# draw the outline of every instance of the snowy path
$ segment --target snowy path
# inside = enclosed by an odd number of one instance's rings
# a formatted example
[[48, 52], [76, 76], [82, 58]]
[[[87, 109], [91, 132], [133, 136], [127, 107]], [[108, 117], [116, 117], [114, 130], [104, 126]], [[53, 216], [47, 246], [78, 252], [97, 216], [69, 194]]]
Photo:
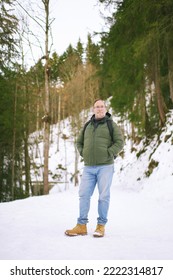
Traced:
[[97, 190], [92, 199], [89, 217], [88, 232], [88, 236], [68, 237], [64, 235], [65, 229], [73, 227], [76, 223], [76, 219], [78, 215], [78, 191], [76, 187], [65, 192], [54, 193], [47, 196], [35, 197], [23, 200], [0, 204], [0, 260], [13, 260], [17, 259], [26, 260], [30, 259], [35, 260], [107, 260], [115, 259], [120, 260], [127, 260], [144, 259], [146, 260], [173, 259], [173, 221], [172, 217], [173, 209], [173, 202], [158, 200], [154, 198], [150, 198], [142, 192], [138, 192], [116, 189], [112, 186], [111, 202], [109, 214], [109, 221], [106, 227], [106, 234], [104, 238], [98, 239], [91, 237], [96, 225], [97, 211]]

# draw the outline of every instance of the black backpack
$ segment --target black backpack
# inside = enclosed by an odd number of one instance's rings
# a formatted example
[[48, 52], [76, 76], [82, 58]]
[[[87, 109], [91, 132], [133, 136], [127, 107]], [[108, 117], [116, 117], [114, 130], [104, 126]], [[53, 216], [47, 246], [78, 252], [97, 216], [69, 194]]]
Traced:
[[[112, 143], [114, 143], [113, 134], [113, 127], [112, 120], [111, 119], [107, 119], [106, 121], [109, 131], [111, 137]], [[89, 121], [88, 121], [84, 124], [83, 131], [83, 135], [84, 135], [86, 128], [91, 121], [90, 119]], [[116, 157], [116, 155], [114, 155], [114, 160]]]

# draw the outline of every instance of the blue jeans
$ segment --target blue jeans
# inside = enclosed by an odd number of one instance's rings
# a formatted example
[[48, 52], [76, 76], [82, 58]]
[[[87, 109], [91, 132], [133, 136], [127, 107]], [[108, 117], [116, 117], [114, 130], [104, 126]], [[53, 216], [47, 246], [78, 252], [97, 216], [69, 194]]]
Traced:
[[84, 169], [81, 180], [81, 183], [79, 189], [79, 217], [77, 221], [78, 224], [86, 224], [88, 221], [88, 214], [90, 207], [90, 200], [95, 188], [95, 187], [97, 183], [99, 193], [98, 208], [98, 214], [97, 223], [100, 224], [104, 225], [106, 224], [108, 219], [107, 218], [110, 200], [110, 189], [114, 172], [114, 164], [110, 164], [112, 165], [89, 166], [85, 166]]

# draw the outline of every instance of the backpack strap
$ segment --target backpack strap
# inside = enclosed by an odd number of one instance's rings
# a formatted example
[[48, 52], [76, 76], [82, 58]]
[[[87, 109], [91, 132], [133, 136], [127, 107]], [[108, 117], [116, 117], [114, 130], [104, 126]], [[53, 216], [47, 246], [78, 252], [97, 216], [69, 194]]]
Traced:
[[114, 143], [113, 134], [113, 125], [112, 120], [108, 119], [107, 120], [107, 124], [109, 131], [112, 141], [112, 143]]
[[90, 119], [89, 121], [88, 121], [84, 124], [83, 131], [83, 137], [86, 129], [86, 128], [91, 121]]
[[[114, 143], [113, 132], [113, 121], [109, 119], [107, 120], [107, 124], [109, 131], [112, 141], [112, 143]], [[118, 156], [114, 155], [114, 159], [116, 159], [116, 157]]]

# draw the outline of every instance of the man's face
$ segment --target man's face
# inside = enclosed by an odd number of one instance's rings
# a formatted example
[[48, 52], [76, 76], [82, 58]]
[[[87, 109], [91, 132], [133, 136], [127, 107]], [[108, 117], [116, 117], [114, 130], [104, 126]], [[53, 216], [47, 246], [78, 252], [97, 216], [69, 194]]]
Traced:
[[104, 102], [102, 100], [98, 100], [94, 105], [94, 111], [95, 117], [96, 119], [100, 119], [104, 117], [106, 113], [106, 108]]

